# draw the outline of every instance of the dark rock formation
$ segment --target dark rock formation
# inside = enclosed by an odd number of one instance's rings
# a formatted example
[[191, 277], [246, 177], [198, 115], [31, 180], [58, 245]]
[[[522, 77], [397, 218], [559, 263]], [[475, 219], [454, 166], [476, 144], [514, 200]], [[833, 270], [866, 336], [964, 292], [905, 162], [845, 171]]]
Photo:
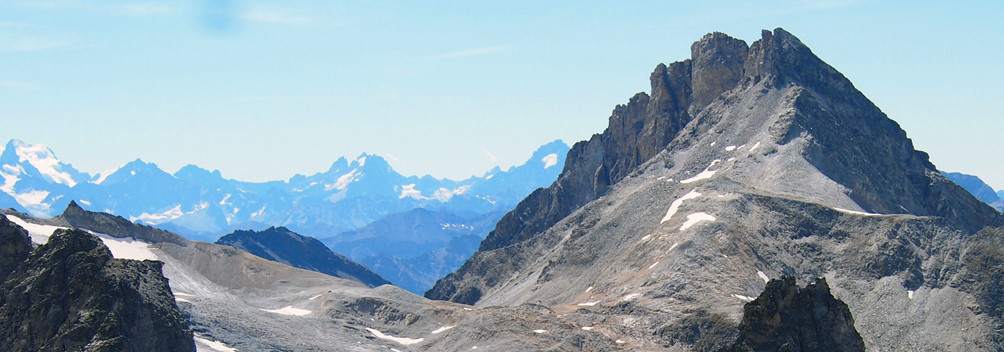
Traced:
[[338, 277], [357, 281], [372, 287], [391, 283], [386, 280], [364, 266], [332, 251], [317, 239], [297, 234], [283, 227], [271, 227], [262, 231], [239, 230], [220, 238], [215, 244], [232, 246], [263, 258], [300, 268], [319, 272]]
[[31, 242], [27, 231], [11, 222], [4, 216], [0, 214], [0, 282], [4, 281], [8, 274], [15, 270], [28, 256], [31, 251]]
[[819, 278], [802, 289], [798, 288], [794, 276], [771, 280], [759, 297], [745, 305], [743, 319], [739, 326], [739, 334], [735, 342], [721, 351], [735, 351], [864, 351], [864, 344], [854, 325], [854, 321], [846, 304], [832, 296], [825, 279]]
[[[0, 351], [195, 351], [193, 335], [175, 302], [167, 281], [162, 274], [162, 262], [113, 259], [111, 254], [98, 237], [79, 230], [57, 230], [46, 243], [34, 250], [5, 279], [0, 288], [4, 294], [0, 299]], [[12, 252], [24, 253], [23, 231], [4, 221], [0, 223], [0, 233], [6, 246], [10, 234], [16, 235], [19, 248]], [[9, 257], [3, 256], [2, 260], [7, 266]]]

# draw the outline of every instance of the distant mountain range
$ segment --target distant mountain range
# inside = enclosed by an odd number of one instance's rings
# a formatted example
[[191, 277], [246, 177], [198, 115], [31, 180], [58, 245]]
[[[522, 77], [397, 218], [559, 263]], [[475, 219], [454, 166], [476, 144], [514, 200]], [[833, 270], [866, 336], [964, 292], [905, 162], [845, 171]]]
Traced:
[[[223, 234], [241, 230], [262, 230], [279, 225], [286, 231], [320, 239], [337, 252], [372, 268], [381, 276], [414, 293], [423, 293], [440, 277], [458, 268], [476, 249], [501, 216], [534, 190], [551, 184], [562, 170], [569, 147], [559, 140], [540, 146], [524, 164], [503, 170], [497, 167], [480, 176], [458, 181], [430, 177], [404, 176], [398, 173], [380, 156], [364, 154], [352, 161], [339, 157], [327, 171], [310, 176], [296, 175], [288, 180], [254, 183], [222, 178], [220, 172], [189, 165], [171, 174], [150, 163], [137, 159], [116, 169], [90, 176], [59, 160], [47, 146], [10, 140], [0, 153], [0, 208], [20, 209], [37, 216], [51, 216], [73, 199], [86, 209], [105, 212], [174, 232], [191, 239], [213, 242]], [[269, 259], [265, 252], [285, 252], [293, 249], [272, 247], [287, 242], [265, 241], [244, 249]], [[256, 237], [254, 233], [243, 233], [244, 237]], [[378, 281], [363, 281], [373, 285]]]
[[561, 170], [568, 146], [559, 140], [540, 147], [526, 164], [504, 170], [496, 167], [481, 176], [459, 181], [423, 176], [404, 176], [395, 172], [381, 156], [364, 154], [353, 160], [338, 158], [327, 171], [308, 176], [296, 175], [288, 180], [254, 183], [222, 178], [220, 173], [189, 164], [171, 175], [154, 164], [138, 159], [111, 170], [94, 175], [79, 171], [56, 157], [45, 145], [12, 140], [0, 152], [0, 207], [20, 209], [37, 216], [53, 216], [71, 200], [77, 200], [83, 208], [116, 214], [134, 221], [158, 226], [194, 239], [211, 241], [235, 229], [262, 229], [272, 226], [285, 226], [299, 233], [316, 237], [327, 237], [364, 226], [386, 215], [418, 208], [479, 213], [508, 210], [533, 189], [550, 184]]
[[1000, 211], [1004, 212], [1004, 190], [995, 191], [977, 176], [954, 172], [945, 172], [940, 172], [947, 178], [951, 180], [969, 192], [978, 199], [992, 206]]

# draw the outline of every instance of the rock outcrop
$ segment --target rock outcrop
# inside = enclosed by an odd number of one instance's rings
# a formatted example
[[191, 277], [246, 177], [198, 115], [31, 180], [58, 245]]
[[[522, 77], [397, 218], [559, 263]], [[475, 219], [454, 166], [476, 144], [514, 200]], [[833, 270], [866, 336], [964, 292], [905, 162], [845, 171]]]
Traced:
[[[6, 275], [0, 288], [4, 294], [0, 299], [0, 350], [19, 351], [195, 351], [193, 335], [175, 303], [166, 278], [162, 274], [162, 262], [113, 259], [111, 254], [98, 237], [80, 230], [57, 230], [48, 241], [23, 258], [15, 270]], [[24, 253], [25, 230], [15, 227], [4, 218], [0, 225], [0, 231], [5, 252], [12, 247], [7, 244], [16, 243], [18, 248], [8, 252]], [[9, 257], [3, 256], [2, 261], [7, 266]]]
[[753, 301], [745, 305], [743, 318], [738, 328], [740, 332], [735, 342], [721, 351], [725, 352], [754, 351], [788, 351], [792, 352], [809, 351], [864, 351], [864, 344], [854, 325], [854, 321], [846, 304], [832, 296], [825, 279], [818, 278], [801, 290], [797, 287], [795, 278], [789, 276], [769, 281], [763, 293]]

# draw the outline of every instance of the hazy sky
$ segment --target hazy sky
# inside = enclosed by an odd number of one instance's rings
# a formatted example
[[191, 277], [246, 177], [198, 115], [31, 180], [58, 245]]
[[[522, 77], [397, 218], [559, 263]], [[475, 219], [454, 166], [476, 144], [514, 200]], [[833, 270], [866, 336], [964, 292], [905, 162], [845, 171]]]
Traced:
[[50, 146], [62, 160], [93, 174], [141, 157], [171, 172], [189, 163], [220, 170], [225, 177], [251, 181], [273, 180], [322, 171], [341, 155], [351, 158], [363, 152], [384, 155], [400, 173], [460, 178], [523, 162], [536, 147], [558, 138], [570, 144], [602, 131], [614, 106], [649, 88], [648, 77], [655, 65], [689, 58], [689, 45], [706, 33], [719, 30], [752, 43], [763, 29], [786, 28], [842, 73], [909, 133], [917, 148], [929, 152], [939, 169], [977, 174], [997, 189], [1004, 188], [1004, 112], [1004, 47], [1004, 2], [782, 1], [504, 1], [491, 4], [479, 1], [88, 1], [0, 1], [0, 140], [14, 138]]

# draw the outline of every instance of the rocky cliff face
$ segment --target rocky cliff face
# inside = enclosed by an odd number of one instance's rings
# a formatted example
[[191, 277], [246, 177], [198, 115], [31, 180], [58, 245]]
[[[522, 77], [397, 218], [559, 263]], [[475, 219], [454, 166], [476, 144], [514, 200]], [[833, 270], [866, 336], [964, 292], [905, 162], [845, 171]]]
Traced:
[[720, 34], [709, 34], [693, 45], [691, 60], [656, 67], [651, 94], [637, 94], [627, 105], [617, 107], [605, 132], [573, 147], [557, 183], [530, 196], [502, 219], [477, 252], [458, 271], [440, 280], [425, 296], [484, 307], [542, 305], [559, 313], [589, 311], [597, 331], [609, 336], [625, 336], [625, 328], [652, 332], [653, 339], [636, 338], [659, 346], [693, 348], [704, 337], [739, 321], [744, 303], [763, 290], [770, 277], [791, 276], [807, 281], [824, 276], [834, 296], [846, 302], [866, 348], [880, 350], [999, 350], [1001, 317], [982, 313], [995, 311], [994, 288], [969, 286], [960, 282], [993, 282], [998, 267], [999, 251], [978, 232], [1004, 224], [1000, 214], [939, 174], [923, 152], [915, 150], [905, 132], [855, 89], [845, 77], [814, 55], [801, 41], [779, 28], [749, 45]]
[[262, 231], [239, 230], [220, 238], [215, 244], [232, 246], [263, 258], [303, 269], [311, 270], [342, 278], [354, 280], [371, 287], [390, 283], [386, 280], [364, 266], [332, 251], [318, 240], [313, 238], [299, 235], [283, 227], [272, 227]]
[[[1000, 213], [978, 201], [939, 174], [923, 152], [916, 151], [904, 131], [877, 108], [841, 74], [814, 55], [804, 44], [784, 30], [764, 31], [761, 39], [750, 45], [720, 33], [708, 34], [692, 46], [692, 58], [668, 66], [660, 64], [651, 76], [651, 95], [639, 93], [626, 104], [616, 107], [603, 134], [594, 135], [589, 141], [576, 143], [568, 154], [563, 172], [551, 187], [534, 192], [503, 218], [482, 243], [479, 253], [504, 249], [538, 235], [583, 206], [607, 194], [610, 186], [619, 182], [661, 153], [657, 167], [687, 171], [674, 178], [679, 182], [703, 171], [711, 174], [722, 159], [709, 149], [718, 138], [732, 144], [769, 153], [788, 147], [771, 165], [750, 165], [749, 170], [736, 170], [734, 179], [748, 186], [791, 198], [823, 203], [863, 212], [944, 217], [970, 233], [988, 226], [1004, 226]], [[480, 293], [500, 280], [491, 275], [476, 286], [463, 285], [466, 275], [482, 276], [477, 252], [471, 262], [438, 282], [425, 296], [432, 298], [473, 304], [480, 299]], [[709, 143], [698, 148], [699, 141]], [[518, 261], [507, 265], [518, 267]]]
[[161, 272], [162, 262], [113, 259], [109, 251], [96, 236], [77, 230], [57, 230], [46, 243], [25, 256], [30, 244], [25, 242], [26, 232], [10, 223], [0, 215], [0, 241], [5, 252], [17, 255], [2, 257], [3, 268], [15, 261], [20, 261], [16, 268], [3, 277], [2, 290], [5, 294], [0, 299], [0, 335], [0, 350], [16, 351], [195, 351], [195, 344], [187, 323], [175, 303], [167, 282]]
[[736, 351], [864, 351], [864, 344], [854, 325], [854, 321], [846, 304], [832, 296], [825, 279], [819, 278], [802, 289], [798, 288], [794, 276], [769, 281], [763, 293], [753, 301], [745, 305], [743, 318], [738, 328], [739, 333], [735, 342], [722, 350], [723, 352]]

